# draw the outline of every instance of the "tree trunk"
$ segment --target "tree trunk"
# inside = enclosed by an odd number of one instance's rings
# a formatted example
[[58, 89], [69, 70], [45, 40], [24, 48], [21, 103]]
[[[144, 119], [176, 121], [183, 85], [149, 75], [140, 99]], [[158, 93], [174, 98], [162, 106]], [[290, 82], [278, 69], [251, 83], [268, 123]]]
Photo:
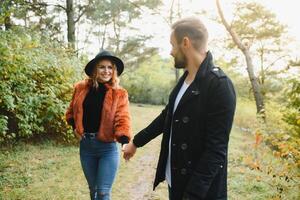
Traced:
[[5, 30], [7, 30], [11, 29], [12, 25], [12, 22], [9, 14], [8, 16], [6, 16], [4, 20]]
[[[180, 0], [178, 0], [177, 3], [177, 15], [178, 19], [181, 19], [181, 9]], [[177, 83], [180, 77], [180, 69], [174, 69], [176, 70], [175, 75], [176, 73], [176, 81]]]
[[66, 0], [66, 4], [67, 8], [66, 10], [67, 16], [67, 34], [69, 47], [75, 49], [75, 24], [74, 15], [73, 0]]
[[[172, 0], [171, 5], [170, 12], [169, 21], [172, 26], [173, 23], [173, 12], [175, 0]], [[175, 71], [175, 80], [176, 84], [178, 82], [180, 73], [178, 72], [180, 72], [179, 69], [176, 68]], [[177, 5], [177, 14], [178, 18], [181, 18], [180, 9], [180, 3], [178, 0]]]
[[[106, 34], [107, 24], [105, 24], [104, 32], [102, 37], [102, 41], [100, 50], [103, 50], [104, 48], [105, 41], [106, 37]], [[99, 35], [100, 35], [100, 34], [99, 33]]]
[[264, 101], [263, 96], [261, 91], [261, 87], [258, 82], [256, 77], [255, 76], [253, 68], [254, 70], [252, 59], [248, 50], [249, 49], [244, 49], [246, 50], [242, 51], [246, 59], [247, 66], [247, 70], [248, 74], [251, 84], [254, 95], [255, 101], [256, 103], [257, 113], [261, 115], [261, 117], [265, 120], [266, 115], [265, 117]]
[[120, 27], [118, 23], [117, 24], [115, 17], [117, 16], [114, 16], [113, 19], [113, 25], [115, 36], [116, 41], [115, 42], [116, 48], [115, 46], [115, 51], [114, 51], [116, 55], [119, 55], [120, 51], [120, 45], [121, 41], [120, 34]]
[[254, 72], [254, 68], [251, 56], [247, 46], [243, 45], [240, 40], [240, 39], [234, 31], [227, 22], [224, 17], [223, 12], [220, 5], [219, 0], [216, 0], [216, 1], [218, 12], [221, 18], [222, 23], [231, 36], [234, 42], [244, 55], [246, 60], [247, 68], [248, 75], [250, 80], [254, 96], [256, 104], [257, 112], [261, 118], [265, 121], [266, 118], [264, 101], [263, 96], [261, 91], [261, 87], [258, 82], [257, 78], [255, 76]]

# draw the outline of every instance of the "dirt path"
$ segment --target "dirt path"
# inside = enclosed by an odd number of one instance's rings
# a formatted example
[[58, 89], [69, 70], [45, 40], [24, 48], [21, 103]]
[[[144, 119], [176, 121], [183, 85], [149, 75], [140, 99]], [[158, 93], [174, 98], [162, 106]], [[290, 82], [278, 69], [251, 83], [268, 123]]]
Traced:
[[139, 165], [135, 169], [138, 174], [140, 174], [140, 176], [138, 176], [138, 179], [135, 184], [132, 185], [129, 192], [132, 200], [144, 200], [148, 199], [149, 195], [152, 191], [152, 187], [154, 175], [154, 168], [155, 162], [153, 162], [156, 158], [154, 157], [156, 156], [151, 153], [151, 154], [141, 156], [138, 160]]
[[141, 149], [138, 149], [136, 161], [134, 159], [135, 165], [130, 167], [134, 173], [138, 173], [137, 179], [134, 184], [131, 184], [131, 186], [129, 190], [131, 200], [162, 200], [163, 197], [159, 197], [160, 189], [156, 190], [155, 192], [152, 190], [153, 186], [153, 182], [154, 180], [158, 157], [160, 148], [160, 138], [157, 138], [149, 143]]

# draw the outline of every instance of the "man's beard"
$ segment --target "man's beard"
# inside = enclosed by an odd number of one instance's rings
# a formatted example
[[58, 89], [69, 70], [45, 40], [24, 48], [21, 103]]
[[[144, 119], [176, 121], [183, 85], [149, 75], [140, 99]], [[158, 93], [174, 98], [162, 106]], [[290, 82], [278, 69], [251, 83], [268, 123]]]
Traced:
[[176, 56], [175, 54], [174, 61], [174, 66], [176, 69], [180, 69], [185, 68], [187, 64], [187, 60], [185, 56], [181, 51], [180, 49], [178, 53], [177, 54]]

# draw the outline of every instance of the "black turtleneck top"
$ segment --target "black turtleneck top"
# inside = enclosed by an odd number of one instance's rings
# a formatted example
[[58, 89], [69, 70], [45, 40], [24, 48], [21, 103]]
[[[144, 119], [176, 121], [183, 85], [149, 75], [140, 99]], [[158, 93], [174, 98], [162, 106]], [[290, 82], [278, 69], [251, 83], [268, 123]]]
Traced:
[[95, 88], [91, 88], [85, 98], [83, 104], [83, 123], [84, 131], [90, 133], [94, 133], [98, 132], [100, 124], [101, 116], [102, 109], [105, 95], [106, 93], [106, 89], [104, 85], [105, 84], [99, 83], [99, 87], [97, 89]]

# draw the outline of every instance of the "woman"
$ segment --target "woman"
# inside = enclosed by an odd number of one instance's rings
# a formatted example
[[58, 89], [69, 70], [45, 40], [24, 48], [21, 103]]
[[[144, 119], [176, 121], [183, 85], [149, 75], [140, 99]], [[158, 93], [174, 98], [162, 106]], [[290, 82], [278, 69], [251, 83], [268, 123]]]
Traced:
[[123, 71], [124, 67], [122, 60], [114, 56], [109, 51], [102, 51], [85, 66], [85, 73], [90, 77], [75, 84], [75, 88], [72, 99], [66, 113], [66, 119], [68, 124], [72, 125], [76, 136], [80, 139], [80, 157], [82, 168], [89, 186], [91, 200], [109, 200], [112, 186], [117, 170], [119, 163], [119, 150], [116, 141], [122, 144], [128, 143], [131, 138], [131, 131], [129, 111], [129, 104], [127, 91], [119, 86], [119, 80], [117, 76], [120, 76]]

